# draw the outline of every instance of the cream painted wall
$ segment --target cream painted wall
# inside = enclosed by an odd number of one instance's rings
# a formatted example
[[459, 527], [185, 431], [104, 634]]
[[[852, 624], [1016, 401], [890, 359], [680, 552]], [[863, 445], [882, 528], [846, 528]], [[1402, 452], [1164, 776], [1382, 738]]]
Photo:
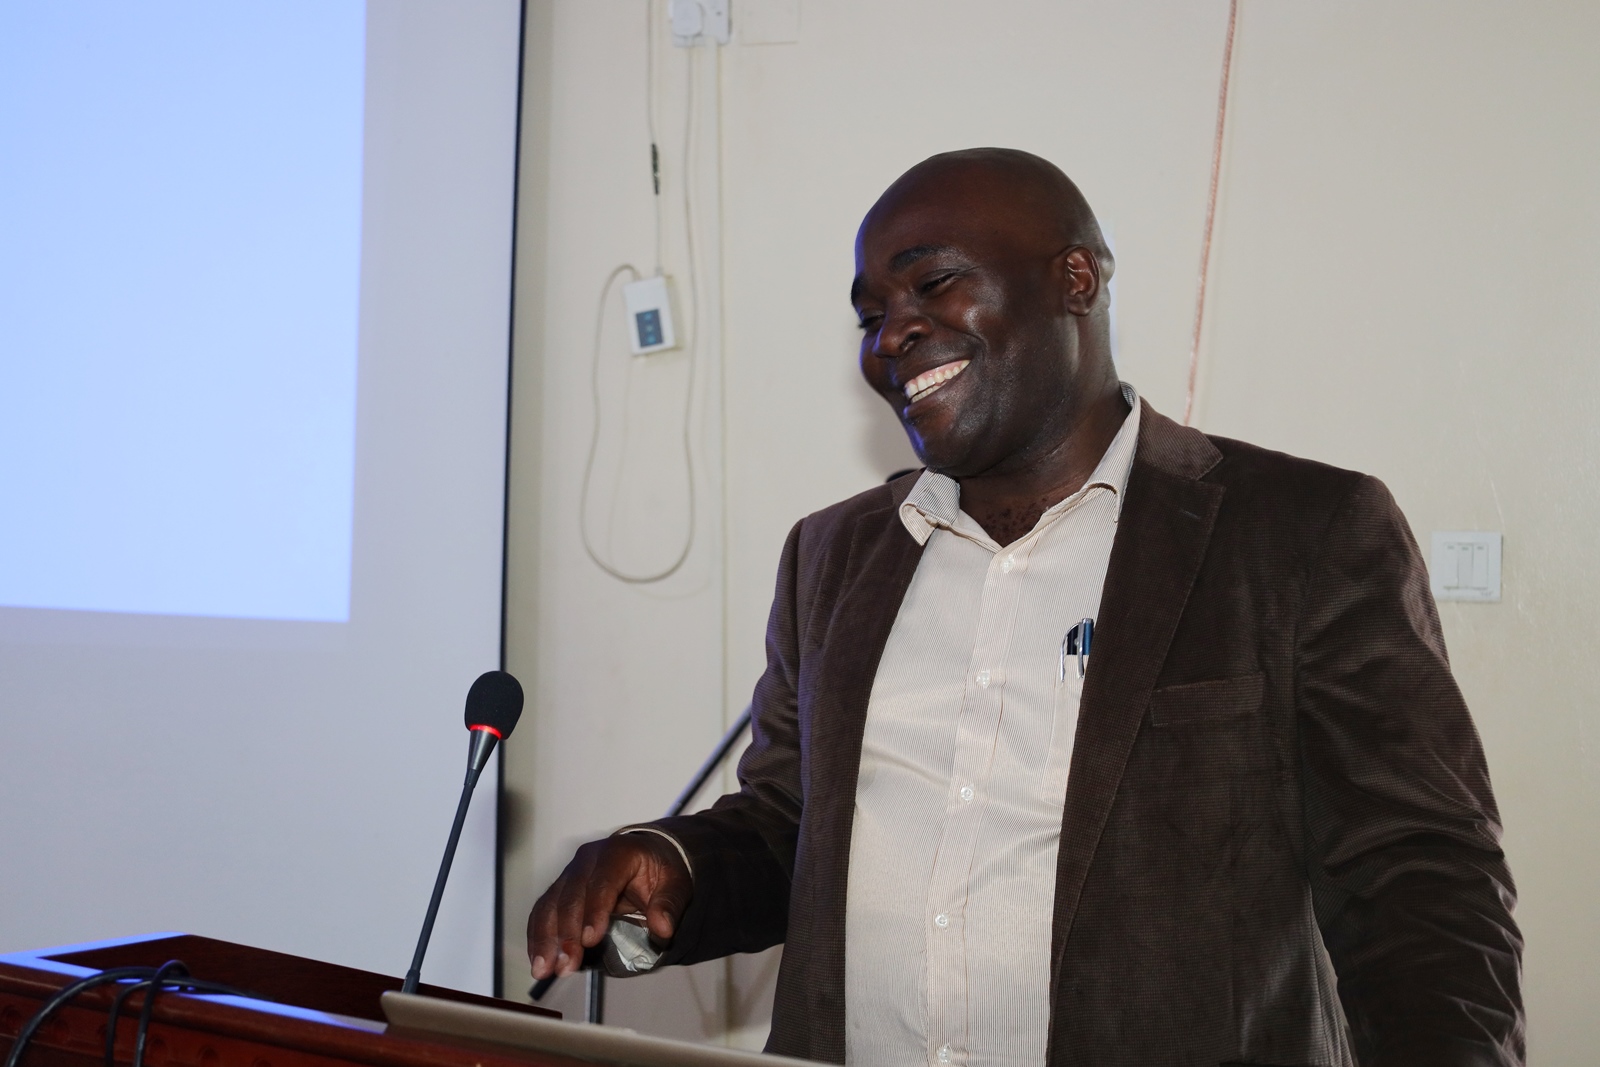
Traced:
[[[792, 521], [913, 462], [896, 425], [856, 377], [848, 287], [854, 226], [881, 188], [932, 151], [986, 143], [1026, 148], [1055, 160], [1077, 179], [1115, 237], [1120, 370], [1162, 411], [1181, 412], [1226, 2], [801, 0], [799, 41], [698, 50], [694, 189], [703, 323], [694, 415], [700, 531], [686, 571], [657, 587], [627, 588], [599, 573], [577, 543], [577, 499], [590, 426], [588, 362], [598, 286], [621, 259], [649, 266], [653, 227], [645, 168], [645, 0], [530, 0], [517, 322], [508, 662], [530, 685], [529, 725], [508, 746], [507, 990], [525, 988], [520, 924], [574, 842], [660, 810], [744, 702], [762, 663], [761, 641], [778, 551]], [[1599, 1042], [1600, 926], [1587, 899], [1600, 884], [1600, 678], [1588, 652], [1600, 583], [1581, 561], [1588, 526], [1600, 520], [1586, 481], [1598, 466], [1595, 430], [1600, 158], [1599, 12], [1577, 3], [1243, 0], [1197, 423], [1204, 429], [1374, 472], [1388, 481], [1417, 529], [1500, 528], [1506, 535], [1504, 603], [1444, 606], [1447, 640], [1489, 752], [1523, 900], [1533, 1060], [1585, 1064]], [[682, 353], [628, 367], [615, 306], [605, 347], [600, 495], [615, 501], [613, 549], [633, 567], [670, 557], [685, 520], [677, 446], [686, 364]], [[658, 1032], [757, 1043], [774, 953], [757, 959], [612, 985], [610, 1020]], [[669, 201], [677, 195], [687, 52], [665, 46], [658, 3], [657, 82]], [[683, 281], [682, 217], [670, 209], [667, 271]], [[770, 9], [775, 0], [735, 0], [734, 21]]]
[[[525, 724], [506, 749], [505, 864], [505, 991], [512, 996], [529, 988], [522, 929], [528, 909], [578, 844], [627, 822], [661, 814], [723, 730], [723, 583], [720, 401], [720, 243], [717, 237], [717, 55], [656, 46], [657, 105], [662, 154], [663, 266], [677, 283], [678, 329], [699, 336], [692, 359], [682, 350], [637, 360], [628, 355], [620, 291], [611, 291], [600, 348], [601, 434], [591, 482], [591, 534], [600, 553], [623, 571], [648, 574], [674, 561], [690, 524], [682, 442], [686, 394], [693, 396], [694, 544], [683, 569], [658, 585], [628, 586], [602, 573], [586, 556], [579, 534], [579, 503], [591, 432], [591, 358], [600, 288], [614, 267], [626, 262], [652, 274], [655, 250], [647, 128], [645, 3], [528, 3], [519, 237], [508, 571], [507, 668], [523, 679], [530, 700]], [[725, 1029], [726, 964], [715, 964], [612, 986], [607, 1019], [647, 1032], [704, 1039]], [[696, 260], [693, 287], [683, 208], [685, 117], [690, 114]], [[582, 979], [560, 982], [547, 1003], [582, 1018]], [[698, 105], [688, 109], [691, 76]]]

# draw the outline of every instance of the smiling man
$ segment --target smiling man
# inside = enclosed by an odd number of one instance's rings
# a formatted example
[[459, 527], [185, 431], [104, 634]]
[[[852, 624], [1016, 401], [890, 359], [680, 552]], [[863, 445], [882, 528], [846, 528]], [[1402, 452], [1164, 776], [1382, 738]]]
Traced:
[[571, 971], [616, 915], [640, 911], [670, 965], [785, 943], [769, 1051], [873, 1067], [956, 1064], [1486, 1065], [1523, 1063], [1520, 940], [1482, 748], [1450, 672], [1424, 570], [1403, 516], [1377, 480], [1185, 429], [1153, 411], [1114, 373], [1105, 287], [1114, 265], [1082, 194], [1054, 165], [1019, 151], [985, 149], [934, 156], [893, 183], [860, 225], [852, 299], [863, 328], [861, 371], [897, 413], [926, 469], [800, 520], [783, 553], [741, 789], [700, 814], [636, 826], [583, 848], [529, 916], [533, 974]]

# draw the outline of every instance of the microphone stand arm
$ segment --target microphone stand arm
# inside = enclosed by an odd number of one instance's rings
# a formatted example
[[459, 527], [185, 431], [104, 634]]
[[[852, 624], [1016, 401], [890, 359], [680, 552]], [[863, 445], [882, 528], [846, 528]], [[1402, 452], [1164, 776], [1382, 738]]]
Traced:
[[402, 993], [415, 994], [420, 980], [420, 972], [475, 787], [499, 737], [487, 729], [474, 728], [471, 732], [468, 769], [451, 830], [436, 878], [430, 901], [412, 961], [403, 983]]

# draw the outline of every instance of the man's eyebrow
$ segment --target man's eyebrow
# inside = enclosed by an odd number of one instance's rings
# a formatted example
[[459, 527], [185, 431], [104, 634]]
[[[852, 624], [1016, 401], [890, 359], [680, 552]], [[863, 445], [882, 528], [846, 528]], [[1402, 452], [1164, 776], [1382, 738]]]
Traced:
[[954, 251], [949, 246], [935, 245], [919, 245], [908, 248], [897, 253], [889, 260], [888, 268], [892, 272], [898, 272], [923, 259], [939, 254]]
[[[935, 255], [955, 251], [949, 246], [924, 244], [910, 247], [895, 254], [888, 262], [888, 270], [892, 273], [901, 271], [921, 260]], [[858, 273], [852, 282], [850, 296], [852, 304], [857, 303], [864, 284], [864, 276]]]

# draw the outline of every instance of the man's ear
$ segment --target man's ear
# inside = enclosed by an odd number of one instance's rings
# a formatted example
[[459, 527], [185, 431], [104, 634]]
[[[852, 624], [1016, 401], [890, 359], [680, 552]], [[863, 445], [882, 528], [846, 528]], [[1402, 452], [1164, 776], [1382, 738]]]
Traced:
[[1067, 310], [1077, 316], [1086, 316], [1092, 312], [1099, 299], [1102, 287], [1101, 270], [1098, 259], [1090, 249], [1080, 246], [1074, 246], [1058, 254], [1057, 263]]

